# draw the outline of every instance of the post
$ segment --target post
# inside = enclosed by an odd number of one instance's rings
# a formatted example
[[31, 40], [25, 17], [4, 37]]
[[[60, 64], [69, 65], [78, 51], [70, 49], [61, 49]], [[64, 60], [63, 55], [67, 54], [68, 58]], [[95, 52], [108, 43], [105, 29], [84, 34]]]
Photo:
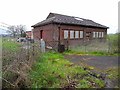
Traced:
[[45, 41], [42, 39], [41, 38], [40, 44], [41, 52], [44, 53], [45, 51]]
[[58, 41], [58, 45], [60, 45], [60, 26], [58, 26], [59, 34]]
[[58, 29], [59, 33], [58, 42], [58, 53], [60, 50], [60, 26], [59, 24]]

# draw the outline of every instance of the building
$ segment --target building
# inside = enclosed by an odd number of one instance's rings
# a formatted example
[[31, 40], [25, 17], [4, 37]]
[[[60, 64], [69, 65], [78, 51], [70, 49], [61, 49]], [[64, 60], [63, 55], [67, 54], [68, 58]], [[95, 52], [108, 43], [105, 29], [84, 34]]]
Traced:
[[26, 37], [28, 38], [32, 38], [32, 32], [30, 31], [26, 31]]
[[44, 41], [45, 39], [46, 45], [47, 46], [51, 46], [53, 48], [57, 48], [57, 46], [63, 44], [61, 45], [65, 45], [65, 47], [72, 46], [76, 46], [82, 44], [84, 42], [91, 41], [95, 39], [97, 39], [103, 41], [106, 39], [107, 31], [108, 27], [100, 24], [88, 19], [85, 19], [77, 17], [64, 15], [53, 13], [49, 13], [49, 14], [46, 19], [32, 26], [33, 28], [33, 38], [36, 39], [41, 39], [41, 37]]

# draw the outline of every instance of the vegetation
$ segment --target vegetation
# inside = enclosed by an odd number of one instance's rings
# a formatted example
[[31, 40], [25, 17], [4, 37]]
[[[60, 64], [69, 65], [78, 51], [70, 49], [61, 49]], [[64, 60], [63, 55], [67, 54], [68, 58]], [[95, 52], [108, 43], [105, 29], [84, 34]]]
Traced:
[[100, 42], [96, 40], [96, 41], [89, 43], [85, 45], [84, 44], [76, 47], [70, 47], [70, 50], [67, 51], [63, 54], [75, 54], [84, 55], [88, 55], [103, 56], [118, 56], [119, 55], [118, 42], [118, 38], [120, 34], [109, 34], [107, 37], [107, 41], [105, 42]]
[[12, 37], [13, 36], [15, 38], [19, 36], [20, 37], [26, 37], [26, 32], [25, 34], [26, 29], [25, 25], [12, 25], [14, 26], [9, 26], [8, 29], [7, 33], [8, 31], [9, 35], [10, 33]]
[[98, 78], [94, 77], [89, 74], [89, 71], [85, 70], [81, 67], [73, 64], [74, 63], [71, 63], [67, 60], [64, 59], [62, 55], [62, 54], [55, 53], [51, 52], [46, 53], [42, 54], [38, 60], [37, 61], [35, 65], [33, 66], [31, 71], [30, 72], [29, 77], [31, 81], [31, 86], [29, 87], [34, 88], [47, 88], [45, 87], [50, 88], [61, 88], [70, 87], [72, 83], [74, 87], [81, 88], [87, 88], [100, 87], [104, 87], [105, 85], [104, 81]]
[[113, 67], [106, 70], [106, 71], [108, 75], [107, 77], [111, 79], [117, 79], [118, 81], [118, 76], [119, 76], [118, 72], [120, 72], [117, 70], [120, 70], [120, 66], [119, 68], [117, 67]]
[[[113, 35], [109, 35], [107, 42], [108, 43], [99, 43], [99, 42], [88, 44], [90, 45], [81, 46], [70, 49], [72, 50], [67, 51], [62, 54], [54, 52], [47, 52], [42, 54], [39, 54], [39, 50], [39, 48], [38, 50], [39, 44], [36, 48], [36, 43], [30, 46], [34, 46], [34, 49], [31, 48], [31, 50], [21, 49], [22, 45], [22, 44], [16, 42], [15, 39], [9, 39], [3, 38], [2, 44], [3, 50], [3, 58], [2, 56], [3, 64], [3, 68], [2, 66], [3, 72], [3, 79], [7, 80], [5, 81], [3, 81], [3, 86], [8, 88], [12, 86], [16, 85], [19, 87], [23, 87], [25, 88], [26, 86], [30, 88], [67, 88], [71, 87], [82, 88], [104, 88], [106, 84], [105, 85], [105, 81], [101, 78], [99, 76], [101, 75], [94, 75], [90, 70], [91, 68], [91, 70], [95, 67], [90, 67], [86, 69], [85, 67], [76, 65], [64, 59], [64, 54], [69, 54], [88, 55], [97, 55], [101, 56], [102, 55], [106, 56], [111, 55], [117, 56], [118, 52], [118, 40], [115, 40], [118, 38], [117, 34]], [[111, 79], [112, 80], [117, 80], [118, 78], [118, 72], [116, 66], [115, 68], [111, 68], [105, 71], [104, 73], [107, 74], [107, 78]], [[13, 71], [16, 73], [14, 73], [11, 71], [6, 69], [10, 69], [9, 68], [19, 70], [17, 69], [21, 69], [21, 71]], [[16, 81], [17, 83], [17, 78], [21, 76], [23, 80], [18, 83], [15, 84]], [[25, 69], [24, 67], [23, 71], [21, 68], [25, 66], [31, 70]], [[25, 84], [21, 86], [20, 83]], [[16, 72], [21, 72], [22, 70], [22, 73], [18, 73]], [[23, 78], [24, 74], [25, 76], [25, 78]], [[38, 53], [39, 55], [39, 57], [38, 58]], [[34, 63], [32, 62], [33, 60], [34, 62]], [[23, 62], [23, 64], [20, 63]]]
[[119, 45], [118, 46], [119, 42], [120, 34], [118, 33], [116, 34], [109, 34], [107, 38], [108, 38], [108, 40], [109, 44], [108, 42], [109, 48], [109, 53], [119, 53], [118, 47]]
[[6, 50], [12, 52], [18, 51], [18, 50], [20, 46], [20, 44], [19, 44], [14, 40], [16, 39], [11, 39], [3, 38], [2, 43], [2, 47], [4, 52]]
[[25, 43], [21, 42], [23, 43], [16, 42], [16, 40], [12, 38], [3, 38], [2, 45], [3, 49], [2, 47], [2, 84], [3, 88], [23, 88], [21, 87], [25, 88], [28, 85], [27, 80], [27, 74], [28, 74], [27, 72], [30, 68], [36, 59], [38, 55], [39, 47], [34, 45], [30, 45], [30, 47], [29, 48], [25, 47], [30, 43]]
[[15, 53], [19, 51], [20, 50], [19, 46], [20, 48], [20, 44], [18, 44], [18, 43], [11, 40], [12, 39], [3, 38], [2, 43], [2, 62], [4, 67], [5, 65], [11, 63], [9, 62], [13, 61], [13, 57]]

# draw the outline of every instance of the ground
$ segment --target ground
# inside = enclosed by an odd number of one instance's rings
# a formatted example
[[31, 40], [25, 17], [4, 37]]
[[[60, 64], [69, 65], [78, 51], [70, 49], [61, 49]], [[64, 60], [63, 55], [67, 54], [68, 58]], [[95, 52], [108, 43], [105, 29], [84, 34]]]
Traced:
[[118, 67], [118, 57], [114, 56], [91, 56], [83, 55], [85, 56], [75, 55], [65, 55], [65, 58], [76, 64], [86, 63], [87, 64], [98, 69], [102, 70], [107, 69], [113, 67]]
[[98, 74], [102, 74], [101, 73], [106, 76], [106, 82], [108, 83], [107, 87], [110, 88], [114, 87], [118, 87], [118, 57], [116, 56], [97, 56], [81, 55], [65, 55], [64, 57], [70, 61], [76, 64], [84, 67], [88, 69], [92, 69], [90, 70]]

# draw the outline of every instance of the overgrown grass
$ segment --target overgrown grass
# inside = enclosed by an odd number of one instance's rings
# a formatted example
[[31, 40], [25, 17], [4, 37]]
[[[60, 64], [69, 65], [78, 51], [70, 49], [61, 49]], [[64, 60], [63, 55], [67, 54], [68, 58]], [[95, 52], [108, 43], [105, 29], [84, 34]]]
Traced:
[[108, 42], [109, 46], [109, 51], [113, 53], [119, 53], [118, 44], [119, 46], [118, 42], [119, 44], [120, 37], [120, 33], [118, 34], [119, 33], [115, 34], [109, 34], [107, 37], [109, 44]]
[[9, 38], [2, 38], [2, 63], [4, 67], [6, 65], [13, 61], [15, 57], [13, 56], [20, 50], [20, 46], [22, 45], [18, 44], [15, 40], [14, 42], [11, 38], [7, 39]]
[[[13, 64], [15, 59], [16, 61], [17, 57], [16, 59], [17, 55], [16, 53], [20, 51], [20, 47], [22, 46], [13, 39], [11, 38], [2, 38], [2, 44], [1, 42], [2, 46], [2, 78], [6, 79], [4, 80], [9, 80], [7, 81], [12, 83], [14, 81], [13, 78], [17, 78], [17, 76], [15, 76], [16, 74], [6, 69], [12, 67], [12, 62]], [[3, 87], [6, 88], [11, 87], [11, 85], [3, 80]], [[16, 68], [18, 67], [13, 67]]]
[[19, 45], [16, 41], [13, 41], [10, 39], [3, 38], [2, 41], [2, 47], [4, 52], [4, 49], [10, 51], [10, 52], [14, 52], [20, 49], [17, 47], [20, 47], [20, 43]]
[[[67, 59], [66, 61], [63, 56], [62, 55], [62, 54], [50, 52], [48, 52], [43, 54], [42, 54], [38, 60], [37, 61], [35, 65], [33, 66], [31, 71], [30, 72], [29, 77], [31, 81], [31, 86], [29, 87], [34, 88], [42, 88], [40, 87], [47, 88], [45, 87], [50, 88], [61, 88], [67, 86], [71, 85], [70, 84], [70, 83], [75, 82], [77, 83], [76, 87], [81, 88], [85, 88], [100, 87], [104, 87], [105, 83], [104, 84], [103, 80], [99, 79], [89, 75], [89, 71], [85, 70], [81, 67], [73, 64], [74, 63], [70, 63]], [[93, 84], [94, 82], [94, 86]]]
[[103, 56], [116, 56], [120, 55], [118, 47], [118, 42], [119, 44], [118, 38], [120, 35], [120, 34], [110, 34], [107, 36], [107, 40], [105, 42], [101, 42], [98, 40], [97, 39], [88, 43], [85, 44], [84, 42], [83, 45], [75, 46], [70, 47], [69, 50], [64, 53], [65, 54], [75, 54], [86, 55], [84, 54], [88, 55]]
[[99, 40], [95, 40], [84, 45], [85, 44], [82, 45], [70, 47], [70, 50], [66, 51], [65, 54], [80, 54], [84, 55], [82, 54], [86, 55], [85, 54], [89, 55], [104, 56], [119, 56], [120, 55], [118, 47], [118, 42], [119, 44], [118, 38], [120, 34], [111, 34], [107, 36], [107, 40], [104, 42], [99, 42]]

